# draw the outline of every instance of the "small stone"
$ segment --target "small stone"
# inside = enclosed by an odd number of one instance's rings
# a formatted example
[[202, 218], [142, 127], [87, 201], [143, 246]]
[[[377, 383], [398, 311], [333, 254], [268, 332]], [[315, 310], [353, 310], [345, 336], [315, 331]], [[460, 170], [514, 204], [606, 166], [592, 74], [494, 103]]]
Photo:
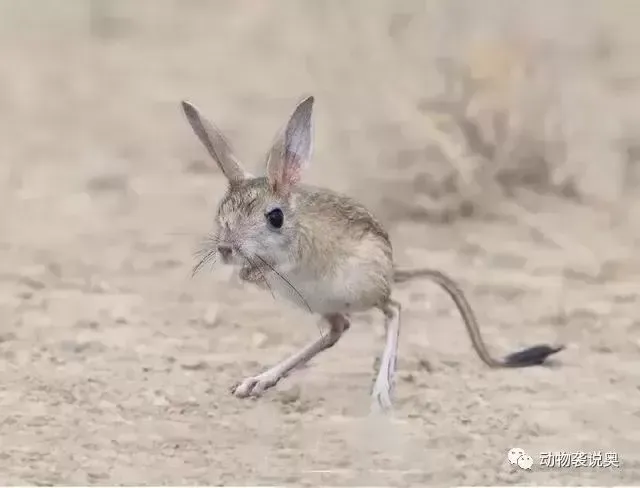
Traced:
[[218, 326], [219, 308], [217, 305], [210, 305], [205, 311], [203, 318], [203, 322], [206, 328], [211, 328]]
[[433, 368], [430, 362], [426, 359], [420, 359], [418, 362], [418, 368], [426, 371], [430, 373], [433, 372]]
[[119, 324], [124, 324], [128, 323], [128, 315], [127, 310], [126, 310], [122, 307], [117, 307], [116, 309], [112, 311], [111, 316], [114, 321]]
[[261, 348], [265, 346], [268, 341], [268, 337], [265, 333], [257, 332], [252, 335], [252, 342], [253, 346], [257, 348]]
[[415, 376], [411, 373], [405, 373], [407, 374], [403, 374], [401, 377], [402, 380], [408, 383], [415, 383]]
[[20, 292], [19, 291], [18, 296], [19, 298], [25, 300], [27, 300], [33, 297], [33, 292], [30, 290], [24, 290]]
[[203, 370], [207, 368], [208, 364], [204, 361], [196, 361], [194, 362], [189, 362], [181, 364], [182, 369], [192, 371]]
[[25, 285], [34, 290], [40, 290], [46, 287], [45, 286], [45, 285], [41, 280], [31, 277], [26, 276], [21, 279], [21, 283]]
[[88, 474], [88, 478], [93, 481], [101, 481], [105, 480], [109, 478], [109, 476], [107, 473], [89, 472]]

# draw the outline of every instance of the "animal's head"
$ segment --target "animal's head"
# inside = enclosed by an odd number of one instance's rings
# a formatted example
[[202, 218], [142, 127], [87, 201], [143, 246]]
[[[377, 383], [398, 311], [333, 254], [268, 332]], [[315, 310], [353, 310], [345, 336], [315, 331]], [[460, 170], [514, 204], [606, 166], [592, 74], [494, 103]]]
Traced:
[[226, 193], [219, 203], [216, 218], [217, 230], [212, 247], [208, 251], [208, 257], [218, 256], [225, 263], [234, 264], [267, 265], [276, 266], [292, 260], [293, 246], [297, 238], [297, 220], [295, 200], [295, 187], [300, 181], [303, 169], [309, 164], [313, 146], [312, 113], [314, 98], [310, 96], [300, 102], [266, 156], [266, 176], [255, 177], [248, 173], [233, 153], [231, 146], [220, 131], [211, 123], [191, 104], [182, 101], [182, 108], [193, 130], [221, 170], [229, 183]]

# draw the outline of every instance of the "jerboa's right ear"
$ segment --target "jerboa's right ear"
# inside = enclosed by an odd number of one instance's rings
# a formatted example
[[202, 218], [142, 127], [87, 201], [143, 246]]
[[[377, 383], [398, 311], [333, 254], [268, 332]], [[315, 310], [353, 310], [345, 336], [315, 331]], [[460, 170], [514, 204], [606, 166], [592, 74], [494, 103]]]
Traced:
[[245, 171], [240, 163], [234, 155], [230, 145], [220, 131], [210, 122], [206, 118], [202, 117], [197, 109], [191, 104], [183, 100], [181, 104], [185, 115], [195, 133], [208, 152], [218, 165], [231, 185], [252, 177], [249, 173]]
[[289, 195], [293, 187], [299, 183], [304, 169], [309, 165], [313, 150], [313, 127], [312, 116], [314, 101], [314, 96], [306, 96], [297, 106], [289, 120], [270, 150], [267, 160], [267, 178], [272, 189], [276, 193], [285, 197]]

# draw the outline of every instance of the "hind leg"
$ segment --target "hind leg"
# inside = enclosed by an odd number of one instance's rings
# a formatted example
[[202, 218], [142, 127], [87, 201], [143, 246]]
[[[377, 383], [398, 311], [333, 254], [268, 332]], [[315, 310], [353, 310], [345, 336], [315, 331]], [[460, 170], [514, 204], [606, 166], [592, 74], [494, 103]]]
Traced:
[[392, 408], [392, 400], [391, 400], [397, 361], [397, 355], [400, 327], [400, 314], [401, 308], [399, 303], [393, 300], [388, 300], [380, 309], [383, 313], [385, 317], [385, 324], [386, 336], [384, 349], [381, 358], [380, 364], [373, 388], [372, 393], [372, 410], [380, 409], [385, 410]]

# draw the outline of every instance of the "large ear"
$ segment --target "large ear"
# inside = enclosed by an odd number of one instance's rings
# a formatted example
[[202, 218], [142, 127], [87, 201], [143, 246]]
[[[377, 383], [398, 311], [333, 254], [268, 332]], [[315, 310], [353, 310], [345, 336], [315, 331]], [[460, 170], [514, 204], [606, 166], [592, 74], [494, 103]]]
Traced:
[[266, 173], [270, 185], [273, 191], [283, 196], [287, 196], [290, 192], [292, 187], [300, 181], [303, 169], [310, 163], [313, 147], [313, 133], [312, 112], [314, 100], [314, 96], [309, 96], [300, 102], [293, 113], [284, 129], [274, 144], [268, 156]]
[[195, 133], [201, 142], [218, 165], [228, 180], [232, 184], [252, 176], [245, 171], [234, 155], [230, 145], [220, 131], [210, 122], [205, 118], [201, 116], [199, 112], [194, 106], [184, 100], [181, 105], [186, 117]]

